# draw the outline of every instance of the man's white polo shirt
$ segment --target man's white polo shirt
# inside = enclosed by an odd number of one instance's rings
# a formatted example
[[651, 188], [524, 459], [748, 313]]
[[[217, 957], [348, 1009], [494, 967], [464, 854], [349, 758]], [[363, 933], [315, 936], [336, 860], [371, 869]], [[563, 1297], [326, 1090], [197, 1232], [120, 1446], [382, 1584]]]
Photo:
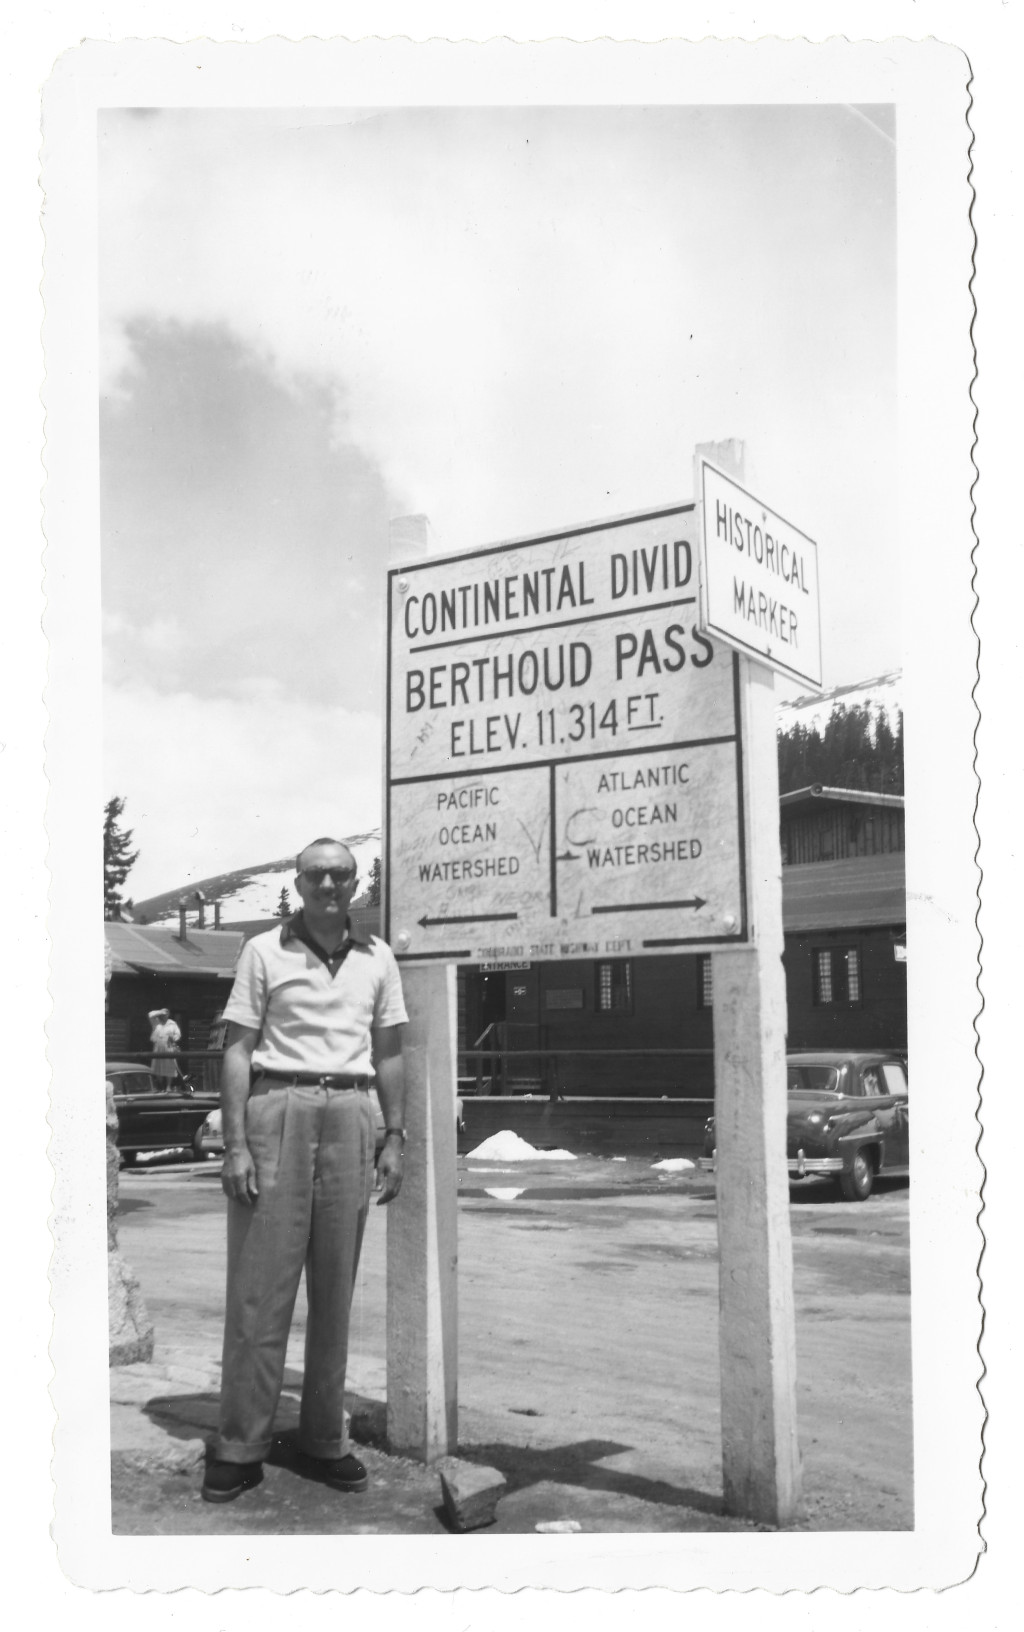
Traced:
[[371, 1028], [393, 1026], [407, 1021], [398, 967], [390, 948], [375, 936], [363, 941], [351, 933], [339, 956], [326, 962], [304, 939], [300, 913], [280, 927], [253, 938], [243, 948], [223, 1019], [261, 1032], [252, 1058], [255, 1070], [374, 1075], [371, 1059]]

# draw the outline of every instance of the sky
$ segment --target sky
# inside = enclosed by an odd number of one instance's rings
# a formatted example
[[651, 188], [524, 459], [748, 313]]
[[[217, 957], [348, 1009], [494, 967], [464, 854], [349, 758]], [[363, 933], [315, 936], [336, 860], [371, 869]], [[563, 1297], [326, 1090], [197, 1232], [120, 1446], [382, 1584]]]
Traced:
[[445, 553], [691, 498], [694, 445], [736, 436], [747, 444], [746, 486], [818, 543], [825, 686], [847, 684], [901, 666], [896, 525], [896, 283], [895, 129], [889, 108], [819, 107], [440, 108], [288, 111], [106, 110], [100, 114], [99, 308], [105, 796], [120, 795], [141, 856], [125, 888], [137, 899], [200, 877], [288, 854], [318, 832], [359, 833], [380, 822], [385, 564], [390, 518], [425, 513], [433, 550]]

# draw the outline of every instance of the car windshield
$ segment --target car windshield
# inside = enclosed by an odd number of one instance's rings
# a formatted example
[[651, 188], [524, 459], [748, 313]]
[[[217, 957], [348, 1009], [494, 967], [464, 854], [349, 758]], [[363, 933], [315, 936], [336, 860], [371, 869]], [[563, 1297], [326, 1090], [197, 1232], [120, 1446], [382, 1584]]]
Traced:
[[141, 1071], [118, 1073], [112, 1076], [112, 1080], [115, 1093], [122, 1094], [149, 1094], [157, 1091], [156, 1084], [148, 1071]]
[[788, 1091], [833, 1092], [842, 1092], [842, 1079], [845, 1074], [845, 1068], [826, 1064], [796, 1064], [790, 1063], [788, 1067]]

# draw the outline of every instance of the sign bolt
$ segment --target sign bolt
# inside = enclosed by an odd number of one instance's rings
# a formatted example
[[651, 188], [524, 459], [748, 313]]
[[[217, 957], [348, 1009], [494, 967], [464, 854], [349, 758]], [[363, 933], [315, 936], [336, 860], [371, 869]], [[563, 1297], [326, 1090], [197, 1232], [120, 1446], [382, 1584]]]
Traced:
[[728, 913], [723, 916], [723, 925], [726, 931], [731, 932], [736, 928], [736, 919], [733, 914]]
[[403, 930], [396, 936], [396, 945], [401, 950], [407, 950], [411, 942], [411, 936], [409, 932]]
[[409, 589], [409, 580], [405, 577], [397, 579], [397, 588], [400, 594], [406, 594]]

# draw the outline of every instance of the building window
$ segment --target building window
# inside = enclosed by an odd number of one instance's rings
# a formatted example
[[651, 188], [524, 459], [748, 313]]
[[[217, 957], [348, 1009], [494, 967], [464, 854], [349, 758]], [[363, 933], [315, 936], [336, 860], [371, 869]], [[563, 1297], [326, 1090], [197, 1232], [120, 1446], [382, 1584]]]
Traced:
[[710, 954], [705, 954], [698, 957], [697, 972], [697, 1005], [699, 1009], [709, 1010], [713, 1008], [713, 973], [712, 958]]
[[596, 1005], [598, 1012], [632, 1012], [633, 1006], [632, 979], [632, 965], [630, 960], [618, 960], [613, 962], [598, 962], [597, 967], [597, 998]]
[[862, 989], [859, 952], [856, 948], [817, 949], [814, 953], [814, 1002], [816, 1006], [859, 1005], [862, 1000]]
[[846, 980], [846, 1001], [857, 1004], [861, 1002], [861, 986], [859, 960], [859, 952], [855, 949], [848, 949], [843, 955]]

